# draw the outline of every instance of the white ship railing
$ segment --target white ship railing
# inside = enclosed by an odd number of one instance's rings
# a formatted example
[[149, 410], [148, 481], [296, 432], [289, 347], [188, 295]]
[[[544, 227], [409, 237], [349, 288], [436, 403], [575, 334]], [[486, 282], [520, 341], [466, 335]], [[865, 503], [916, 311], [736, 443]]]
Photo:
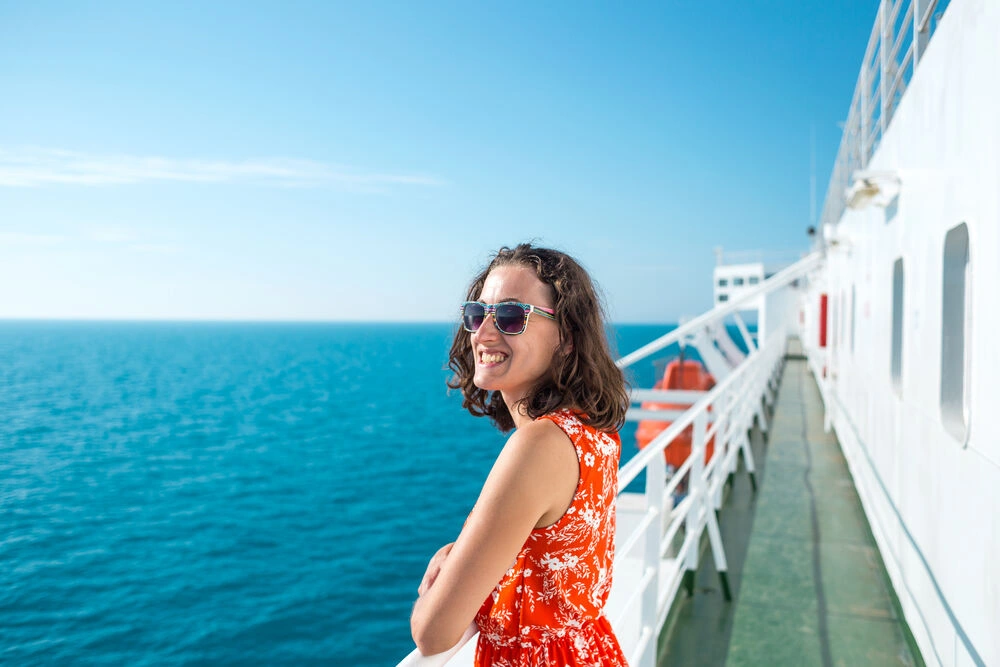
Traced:
[[[698, 568], [701, 539], [707, 529], [715, 566], [721, 575], [724, 594], [729, 598], [727, 564], [715, 512], [721, 507], [723, 486], [728, 476], [736, 470], [738, 454], [743, 454], [748, 470], [754, 471], [748, 433], [762, 398], [770, 399], [784, 353], [787, 334], [779, 327], [762, 347], [750, 354], [740, 368], [708, 392], [697, 392], [702, 396], [622, 468], [619, 474], [620, 493], [642, 472], [646, 473], [645, 512], [616, 555], [616, 572], [622, 561], [641, 561], [641, 583], [612, 621], [613, 627], [631, 615], [631, 605], [640, 605], [639, 637], [627, 656], [631, 665], [655, 666], [657, 637], [684, 577], [693, 575]], [[667, 481], [663, 452], [682, 432], [693, 426], [692, 445], [690, 454]], [[641, 395], [667, 401], [678, 401], [678, 391], [647, 392]], [[675, 490], [687, 479], [687, 494], [675, 504]], [[705, 463], [706, 444], [714, 438], [715, 446], [711, 459]], [[629, 418], [648, 418], [649, 410]]]
[[802, 258], [801, 250], [739, 250], [735, 251], [725, 250], [720, 245], [714, 249], [716, 261], [716, 266], [720, 266], [736, 264], [762, 264], [768, 273], [774, 273], [781, 269], [790, 265]]
[[[618, 500], [619, 534], [616, 540], [614, 586], [606, 610], [632, 667], [655, 667], [658, 635], [685, 577], [691, 582], [698, 567], [702, 537], [707, 531], [713, 559], [722, 579], [724, 594], [729, 598], [726, 557], [715, 513], [722, 505], [724, 484], [737, 467], [740, 453], [750, 473], [754, 467], [748, 434], [763, 402], [771, 404], [792, 323], [787, 312], [783, 322], [768, 322], [768, 331], [758, 347], [750, 343], [746, 359], [708, 392], [633, 389], [632, 403], [647, 401], [692, 405], [683, 411], [630, 409], [627, 420], [656, 419], [674, 421], [619, 470]], [[701, 315], [617, 361], [622, 369], [706, 328], [713, 330], [722, 321], [806, 275], [820, 263], [821, 256], [813, 253], [733, 300]], [[444, 653], [426, 657], [413, 650], [397, 667], [431, 667], [471, 665], [474, 627], [470, 627], [457, 646]], [[691, 454], [668, 479], [664, 451], [687, 428], [693, 427]], [[643, 494], [625, 493], [626, 487], [645, 471], [646, 488]], [[685, 479], [687, 483], [686, 495], [675, 503], [674, 493]], [[705, 462], [706, 445], [714, 438], [714, 451], [710, 461]]]
[[882, 0], [863, 60], [850, 107], [821, 218], [822, 224], [836, 224], [846, 208], [846, 192], [855, 178], [855, 172], [865, 169], [878, 146], [909, 83], [948, 4], [949, 0]]

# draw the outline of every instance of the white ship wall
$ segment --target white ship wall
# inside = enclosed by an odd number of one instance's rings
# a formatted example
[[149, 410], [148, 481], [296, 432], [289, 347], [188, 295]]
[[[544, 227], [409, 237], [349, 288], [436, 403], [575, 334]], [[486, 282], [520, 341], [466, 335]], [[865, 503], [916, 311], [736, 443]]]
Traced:
[[[902, 182], [895, 211], [872, 206], [857, 211], [848, 209], [831, 234], [835, 244], [828, 246], [826, 271], [812, 282], [803, 307], [804, 337], [818, 379], [822, 381], [828, 416], [842, 445], [872, 529], [909, 626], [927, 665], [1000, 665], [1000, 354], [1000, 17], [1000, 0], [958, 0], [951, 2], [869, 166], [871, 172], [894, 172]], [[941, 407], [942, 279], [945, 234], [960, 223], [968, 225], [970, 266], [966, 287], [971, 293], [966, 314], [969, 417], [964, 442], [945, 430]], [[901, 381], [897, 392], [891, 377], [893, 267], [899, 257], [904, 261], [904, 297]], [[818, 350], [818, 292], [828, 293], [828, 348]]]

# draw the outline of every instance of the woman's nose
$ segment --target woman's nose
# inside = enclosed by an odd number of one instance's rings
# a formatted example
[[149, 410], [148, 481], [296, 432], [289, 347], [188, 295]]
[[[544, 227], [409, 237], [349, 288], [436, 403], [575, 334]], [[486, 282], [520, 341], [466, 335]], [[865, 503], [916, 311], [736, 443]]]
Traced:
[[496, 326], [495, 318], [492, 314], [488, 313], [484, 318], [483, 322], [474, 334], [477, 340], [485, 338], [493, 340], [500, 335], [498, 328]]

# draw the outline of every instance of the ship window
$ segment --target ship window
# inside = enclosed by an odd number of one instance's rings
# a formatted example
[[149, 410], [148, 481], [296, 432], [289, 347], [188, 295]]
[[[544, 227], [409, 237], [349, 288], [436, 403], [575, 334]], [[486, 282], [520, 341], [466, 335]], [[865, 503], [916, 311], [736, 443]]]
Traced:
[[750, 276], [752, 277], [749, 277], [748, 281], [750, 285], [755, 285], [759, 283], [759, 277], [755, 276]]
[[898, 212], [899, 196], [898, 195], [894, 196], [885, 209], [885, 222], [888, 224], [894, 220]]
[[744, 283], [744, 279], [741, 277], [735, 277], [733, 280], [733, 285], [736, 286], [742, 286]]
[[720, 278], [718, 281], [718, 286], [721, 287], [727, 287], [728, 285], [728, 280], [725, 278]]
[[891, 353], [891, 379], [893, 388], [898, 396], [901, 392], [901, 385], [903, 330], [904, 271], [902, 258], [898, 258], [894, 263], [893, 270], [892, 326]]
[[965, 442], [969, 413], [969, 338], [970, 328], [965, 325], [970, 311], [970, 271], [968, 226], [963, 222], [946, 233], [944, 247], [942, 281], [942, 319], [940, 404], [943, 424], [948, 432], [961, 442]]
[[718, 295], [718, 301], [720, 302], [724, 302], [728, 301], [728, 295], [726, 294], [722, 294]]

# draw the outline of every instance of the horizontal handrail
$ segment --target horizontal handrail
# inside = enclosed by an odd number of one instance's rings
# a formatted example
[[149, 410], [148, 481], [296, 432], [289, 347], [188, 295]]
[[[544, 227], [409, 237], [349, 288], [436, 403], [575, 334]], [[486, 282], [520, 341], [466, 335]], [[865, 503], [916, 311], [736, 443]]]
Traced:
[[822, 258], [821, 253], [813, 252], [792, 265], [780, 271], [753, 288], [749, 288], [739, 296], [723, 305], [719, 305], [633, 352], [622, 357], [616, 363], [619, 368], [625, 368], [680, 340], [685, 336], [708, 324], [725, 319], [729, 315], [736, 312], [762, 295], [771, 292], [792, 282], [809, 272], [819, 264]]
[[892, 80], [887, 95], [891, 100], [903, 81], [906, 72], [906, 68], [909, 64], [914, 52], [914, 46], [912, 43], [906, 51], [900, 66], [896, 72]]
[[645, 447], [622, 467], [619, 472], [619, 493], [628, 486], [655, 455], [661, 455], [666, 446], [690, 425], [699, 413], [706, 412], [709, 405], [713, 404], [719, 396], [747, 374], [749, 370], [755, 368], [755, 363], [764, 355], [763, 350], [770, 347], [774, 342], [774, 336], [765, 346], [747, 356], [742, 365], [706, 394], [666, 429], [659, 434]]
[[673, 515], [661, 543], [660, 554], [661, 558], [665, 556], [678, 532], [685, 522], [687, 515], [690, 511], [695, 499], [691, 496], [687, 496], [678, 506], [676, 516]]
[[[891, 43], [891, 47], [889, 51], [891, 61], [898, 61], [899, 52], [907, 36], [907, 32], [902, 31], [894, 36]], [[903, 24], [911, 24], [913, 11], [912, 2], [908, 7], [903, 19]], [[891, 20], [895, 23], [895, 15]], [[898, 15], [898, 8], [895, 13]], [[912, 37], [912, 32], [908, 34]]]
[[928, 6], [925, 10], [923, 15], [920, 19], [918, 25], [918, 32], [925, 32], [928, 30], [930, 19], [933, 14], [933, 10], [936, 8], [938, 0], [930, 0]]
[[428, 656], [423, 655], [419, 650], [415, 649], [396, 666], [399, 667], [442, 667], [448, 663], [467, 643], [479, 634], [478, 626], [473, 622], [465, 631], [457, 644], [452, 648], [440, 653]]
[[658, 402], [684, 404], [692, 404], [705, 395], [706, 391], [692, 390], [637, 389], [632, 389], [630, 393], [630, 402]]
[[[901, 90], [905, 94], [905, 83], [914, 76], [929, 42], [933, 36], [930, 23], [939, 0], [881, 0], [861, 65], [854, 93], [848, 109], [848, 115], [822, 211], [821, 224], [837, 224], [846, 208], [846, 191], [849, 187], [855, 171], [866, 168], [893, 118], [897, 106], [896, 93]], [[908, 36], [910, 40], [908, 49], [901, 49]], [[900, 10], [906, 8], [900, 20]]]
[[[665, 514], [667, 519], [656, 533], [659, 542], [653, 554], [660, 564], [653, 568], [659, 578], [661, 565], [669, 563], [662, 573], [663, 581], [657, 584], [656, 614], [662, 617], [665, 605], [671, 604], [682, 569], [687, 567], [702, 533], [708, 524], [718, 490], [731, 468], [740, 447], [738, 439], [726, 440], [719, 432], [714, 454], [706, 465], [700, 465], [710, 434], [716, 434], [723, 420], [729, 425], [724, 435], [733, 436], [751, 421], [755, 412], [749, 405], [760, 400], [784, 345], [784, 330], [780, 326], [763, 344], [744, 358], [743, 362], [720, 383], [707, 392], [693, 392], [689, 398], [698, 398], [645, 447], [619, 470], [619, 493], [631, 482], [640, 471], [646, 470], [646, 509], [623, 538], [616, 557], [624, 559], [651, 538], [650, 531], [657, 519]], [[678, 435], [694, 424], [706, 429], [706, 434], [665, 482], [656, 482], [656, 475], [662, 475], [663, 465], [653, 466]], [[646, 587], [652, 585], [643, 578], [643, 584], [631, 590], [615, 616], [627, 619], [642, 602], [641, 619], [647, 624], [649, 611]], [[685, 497], [673, 507], [674, 495], [680, 483], [694, 473], [705, 482], [691, 485]], [[631, 395], [632, 402], [649, 398], [663, 399], [667, 391], [640, 390]], [[685, 532], [675, 558], [665, 561], [682, 528]], [[646, 575], [651, 573], [648, 548], [642, 560]], [[714, 422], [709, 427], [707, 417], [714, 416]], [[649, 410], [648, 415], [653, 416], [663, 413]], [[643, 412], [633, 409], [632, 414]]]
[[629, 659], [629, 664], [636, 665], [640, 663], [640, 659], [654, 633], [653, 628], [648, 625], [643, 625], [639, 640], [635, 649]]
[[[629, 408], [626, 413], [626, 421], [640, 421], [647, 420], [664, 422], [678, 419], [686, 413], [687, 407], [676, 409], [653, 409]], [[709, 411], [708, 416], [709, 421], [714, 421], [715, 417]]]
[[621, 547], [616, 552], [616, 557], [622, 557], [630, 553], [633, 548], [638, 544], [645, 531], [653, 521], [660, 516], [660, 510], [649, 506], [640, 521], [632, 531], [627, 539]]
[[619, 623], [630, 606], [640, 600], [642, 594], [655, 577], [655, 573], [652, 568], [647, 568], [644, 573], [639, 583], [631, 592], [629, 596], [626, 600], [618, 617], [612, 620], [613, 623]]

